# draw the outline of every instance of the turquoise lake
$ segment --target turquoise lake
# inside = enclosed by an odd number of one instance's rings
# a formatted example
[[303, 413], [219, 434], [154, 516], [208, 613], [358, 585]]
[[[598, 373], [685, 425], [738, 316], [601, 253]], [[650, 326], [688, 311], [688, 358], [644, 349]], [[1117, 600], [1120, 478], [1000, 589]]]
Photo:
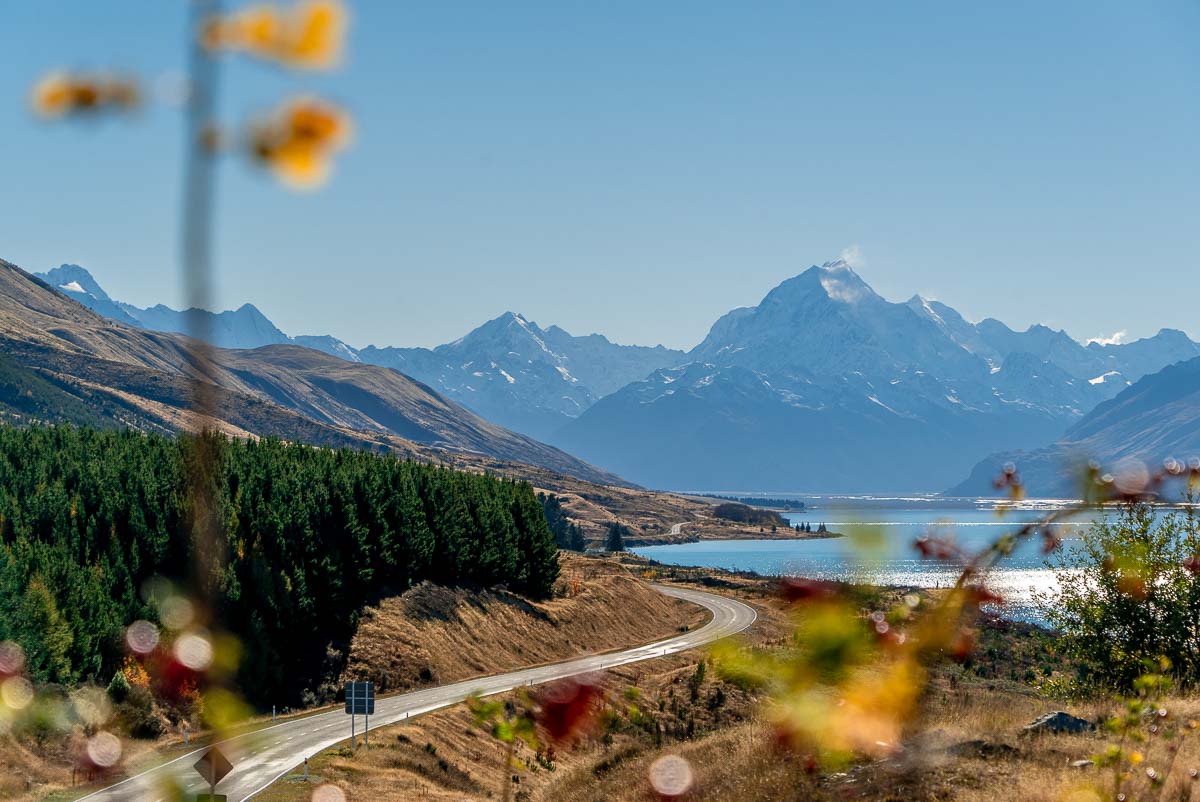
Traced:
[[[1004, 511], [995, 499], [951, 499], [921, 496], [900, 498], [786, 496], [771, 494], [805, 501], [811, 508], [804, 513], [785, 513], [791, 522], [825, 523], [830, 531], [849, 531], [853, 526], [874, 525], [882, 535], [880, 547], [866, 554], [848, 537], [799, 540], [746, 540], [712, 541], [634, 548], [635, 553], [666, 564], [750, 571], [765, 575], [792, 576], [928, 588], [943, 587], [953, 583], [959, 572], [944, 562], [921, 558], [913, 543], [921, 536], [932, 531], [953, 535], [959, 545], [973, 553], [1025, 522], [1037, 520], [1068, 502], [1054, 499], [1029, 500]], [[1047, 567], [1040, 540], [1033, 538], [992, 570], [987, 584], [1007, 600], [997, 612], [1015, 619], [1043, 622], [1034, 595], [1054, 592], [1057, 586], [1054, 573]], [[1092, 512], [1059, 529], [1066, 550], [1072, 548], [1080, 529], [1101, 513]]]

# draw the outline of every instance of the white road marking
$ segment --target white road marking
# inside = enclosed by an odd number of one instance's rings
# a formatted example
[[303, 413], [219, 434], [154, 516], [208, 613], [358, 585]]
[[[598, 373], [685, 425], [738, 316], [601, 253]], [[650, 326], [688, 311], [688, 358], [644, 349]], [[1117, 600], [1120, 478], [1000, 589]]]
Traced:
[[[757, 618], [754, 609], [743, 603], [723, 596], [688, 589], [657, 586], [662, 593], [706, 607], [713, 616], [706, 625], [673, 638], [614, 653], [578, 658], [551, 665], [463, 681], [380, 699], [371, 724], [380, 727], [459, 703], [476, 691], [489, 695], [529, 684], [539, 684], [574, 675], [594, 672], [699, 647], [749, 628]], [[342, 710], [334, 710], [272, 725], [221, 741], [217, 745], [247, 746], [273, 729], [287, 740], [249, 752], [218, 790], [236, 802], [245, 802], [302, 764], [304, 758], [349, 740], [349, 728]], [[132, 799], [153, 799], [165, 779], [190, 784], [195, 776], [191, 765], [207, 746], [178, 757], [159, 766], [82, 797], [76, 802], [125, 802]], [[335, 728], [340, 732], [327, 734], [323, 731]]]

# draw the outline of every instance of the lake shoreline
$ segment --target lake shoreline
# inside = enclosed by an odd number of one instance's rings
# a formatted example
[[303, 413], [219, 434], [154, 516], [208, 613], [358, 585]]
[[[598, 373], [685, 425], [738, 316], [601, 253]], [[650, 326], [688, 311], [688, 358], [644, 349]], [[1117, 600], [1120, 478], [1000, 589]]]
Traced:
[[845, 537], [844, 533], [839, 532], [811, 533], [802, 533], [792, 530], [792, 534], [781, 532], [777, 533], [763, 532], [752, 533], [748, 532], [738, 532], [728, 535], [704, 536], [681, 534], [677, 537], [669, 535], [652, 538], [632, 537], [624, 540], [627, 549], [646, 548], [661, 546], [675, 546], [699, 543], [767, 541], [776, 542], [795, 542], [837, 539]]

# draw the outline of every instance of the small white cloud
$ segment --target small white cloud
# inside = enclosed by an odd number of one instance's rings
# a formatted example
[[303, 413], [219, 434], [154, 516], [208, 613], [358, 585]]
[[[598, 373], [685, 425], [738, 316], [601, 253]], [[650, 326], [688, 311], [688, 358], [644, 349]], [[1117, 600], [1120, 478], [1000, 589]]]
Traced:
[[858, 244], [852, 244], [840, 252], [839, 257], [840, 261], [844, 262], [854, 269], [858, 269], [866, 265], [865, 257], [863, 255], [862, 250]]
[[1104, 346], [1121, 344], [1127, 339], [1127, 330], [1120, 330], [1107, 337], [1097, 337], [1089, 339], [1086, 343], [1090, 344], [1095, 343]]

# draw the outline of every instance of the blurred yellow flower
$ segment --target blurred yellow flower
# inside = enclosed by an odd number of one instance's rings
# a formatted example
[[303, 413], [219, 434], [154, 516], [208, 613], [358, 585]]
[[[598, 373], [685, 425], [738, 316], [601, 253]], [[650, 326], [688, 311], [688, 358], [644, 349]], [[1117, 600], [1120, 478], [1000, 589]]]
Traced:
[[240, 28], [242, 40], [245, 48], [259, 52], [263, 52], [271, 50], [281, 38], [280, 32], [283, 27], [279, 12], [275, 9], [270, 7], [260, 7], [246, 10], [240, 17]]
[[300, 98], [285, 103], [269, 120], [254, 127], [251, 133], [251, 152], [286, 185], [299, 189], [312, 189], [324, 183], [331, 169], [332, 156], [347, 145], [351, 137], [352, 123], [345, 112], [329, 103], [311, 98]]
[[293, 18], [293, 34], [291, 38], [290, 60], [298, 65], [313, 68], [327, 68], [335, 65], [340, 58], [346, 23], [346, 12], [340, 3], [326, 1], [305, 3]]
[[253, 710], [237, 695], [223, 688], [214, 688], [207, 691], [203, 697], [203, 713], [204, 721], [210, 726], [219, 730], [224, 730], [243, 722], [253, 714]]
[[296, 68], [311, 69], [328, 69], [340, 63], [348, 16], [343, 4], [337, 0], [309, 0], [287, 9], [272, 4], [252, 6], [228, 16], [211, 20], [202, 32], [203, 44], [211, 50], [239, 51]]
[[35, 112], [45, 118], [61, 118], [71, 114], [94, 112], [106, 108], [129, 110], [139, 105], [141, 93], [137, 84], [132, 79], [102, 75], [72, 74], [62, 70], [45, 75], [34, 87], [31, 94], [31, 103]]

